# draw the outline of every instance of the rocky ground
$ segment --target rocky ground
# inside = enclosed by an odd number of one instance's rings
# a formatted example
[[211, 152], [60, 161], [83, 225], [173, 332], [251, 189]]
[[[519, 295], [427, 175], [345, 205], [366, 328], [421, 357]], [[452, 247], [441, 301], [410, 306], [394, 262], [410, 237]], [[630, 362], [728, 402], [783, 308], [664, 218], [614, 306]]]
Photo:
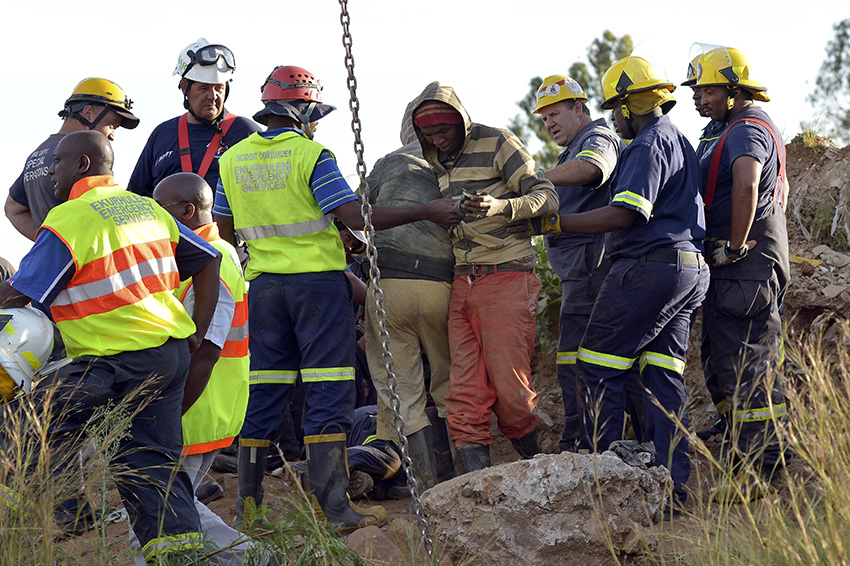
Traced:
[[[798, 138], [788, 145], [788, 170], [791, 187], [791, 197], [787, 216], [792, 264], [792, 281], [786, 300], [784, 317], [789, 331], [789, 340], [799, 341], [821, 334], [828, 345], [838, 346], [839, 330], [850, 312], [850, 254], [847, 243], [850, 238], [850, 146], [840, 149], [823, 140], [817, 139], [807, 145]], [[562, 415], [560, 392], [556, 377], [554, 353], [536, 358], [534, 364], [535, 386], [539, 394], [540, 438], [544, 451], [556, 453]], [[391, 524], [381, 529], [364, 530], [349, 537], [349, 545], [362, 550], [367, 542], [385, 544], [385, 549], [379, 554], [387, 559], [383, 564], [402, 564], [397, 556], [407, 556], [405, 531], [415, 523], [408, 500], [382, 502], [392, 517]], [[699, 325], [698, 321], [691, 338], [686, 378], [690, 395], [691, 426], [696, 429], [708, 425], [714, 417], [713, 408], [703, 385], [699, 356]], [[233, 520], [236, 482], [231, 474], [216, 474], [215, 478], [225, 487], [225, 497], [211, 504], [211, 508], [228, 521]], [[272, 506], [281, 507], [292, 489], [285, 480], [268, 476], [266, 480], [267, 500]], [[127, 526], [125, 522], [109, 525], [108, 532], [111, 555], [120, 557], [127, 547]], [[494, 428], [495, 443], [492, 450], [493, 464], [517, 461], [518, 457], [508, 441]], [[95, 535], [90, 533], [62, 543], [69, 550], [84, 555], [89, 552]], [[699, 473], [705, 463], [697, 460], [689, 487], [695, 493], [706, 490], [706, 473]], [[549, 564], [566, 564], [578, 556], [552, 556]], [[113, 508], [120, 508], [120, 501], [113, 491], [109, 496]], [[686, 520], [671, 528], [686, 530], [690, 527]], [[123, 559], [120, 564], [130, 564], [129, 559]], [[394, 554], [397, 545], [403, 549]], [[493, 562], [484, 558], [483, 564]]]

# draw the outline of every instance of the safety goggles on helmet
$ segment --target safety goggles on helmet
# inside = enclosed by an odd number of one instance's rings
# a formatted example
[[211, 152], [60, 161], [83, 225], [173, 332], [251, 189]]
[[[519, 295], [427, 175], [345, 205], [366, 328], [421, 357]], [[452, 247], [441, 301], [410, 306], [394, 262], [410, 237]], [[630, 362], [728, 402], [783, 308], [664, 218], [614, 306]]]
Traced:
[[225, 46], [218, 44], [208, 44], [197, 50], [190, 50], [186, 53], [190, 61], [186, 68], [186, 72], [195, 64], [204, 66], [209, 65], [217, 65], [219, 57], [223, 58], [228, 69], [235, 70], [235, 59], [231, 50]]

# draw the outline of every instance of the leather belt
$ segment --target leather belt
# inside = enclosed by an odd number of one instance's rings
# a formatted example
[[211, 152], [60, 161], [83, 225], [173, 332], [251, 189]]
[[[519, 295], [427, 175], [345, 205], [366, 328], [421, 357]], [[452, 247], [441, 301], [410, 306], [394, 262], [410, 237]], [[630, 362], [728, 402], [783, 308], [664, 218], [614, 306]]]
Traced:
[[698, 252], [659, 248], [652, 251], [645, 256], [646, 261], [662, 263], [687, 265], [690, 266], [699, 266], [705, 263], [703, 256]]
[[532, 272], [534, 268], [529, 268], [517, 266], [510, 262], [499, 264], [473, 264], [459, 265], [455, 266], [454, 271], [455, 275], [472, 275], [477, 276], [502, 272], [515, 272], [519, 271], [526, 272]]

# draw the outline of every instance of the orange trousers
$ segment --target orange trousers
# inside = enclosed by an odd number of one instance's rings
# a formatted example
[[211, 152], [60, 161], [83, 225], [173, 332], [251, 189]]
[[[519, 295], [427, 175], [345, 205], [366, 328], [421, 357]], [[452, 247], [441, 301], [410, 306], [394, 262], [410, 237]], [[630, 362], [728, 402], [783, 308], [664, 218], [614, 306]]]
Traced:
[[481, 276], [459, 275], [453, 280], [448, 327], [451, 356], [450, 393], [445, 400], [451, 437], [456, 445], [492, 444], [490, 418], [492, 413], [496, 414], [500, 431], [509, 438], [520, 439], [537, 428], [536, 394], [532, 387], [530, 362], [535, 340], [537, 300], [541, 290], [541, 281], [534, 272], [497, 272]]

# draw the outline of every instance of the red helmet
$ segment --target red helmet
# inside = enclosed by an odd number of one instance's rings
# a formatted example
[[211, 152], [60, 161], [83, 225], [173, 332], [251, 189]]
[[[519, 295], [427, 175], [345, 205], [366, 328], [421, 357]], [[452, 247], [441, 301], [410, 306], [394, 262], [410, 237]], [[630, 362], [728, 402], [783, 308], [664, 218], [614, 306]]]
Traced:
[[322, 103], [321, 91], [322, 87], [310, 72], [300, 67], [294, 66], [277, 66], [267, 78], [262, 87], [261, 101], [300, 100]]

